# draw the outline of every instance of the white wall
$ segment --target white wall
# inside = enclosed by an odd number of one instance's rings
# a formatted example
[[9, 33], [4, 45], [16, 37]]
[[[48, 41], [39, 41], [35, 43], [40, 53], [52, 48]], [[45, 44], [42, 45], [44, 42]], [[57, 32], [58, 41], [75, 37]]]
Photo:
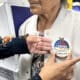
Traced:
[[0, 0], [0, 2], [6, 2], [10, 4], [11, 5], [24, 6], [29, 6], [28, 0]]
[[9, 3], [13, 5], [25, 6], [29, 6], [28, 0], [8, 0]]
[[6, 3], [0, 7], [0, 36], [5, 37], [7, 35], [11, 35], [15, 36], [14, 26], [11, 12], [10, 8]]

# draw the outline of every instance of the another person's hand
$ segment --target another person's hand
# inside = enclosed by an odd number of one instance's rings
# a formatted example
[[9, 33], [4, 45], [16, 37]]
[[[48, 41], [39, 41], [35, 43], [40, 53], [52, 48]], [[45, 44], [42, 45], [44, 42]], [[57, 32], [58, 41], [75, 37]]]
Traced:
[[38, 36], [29, 35], [26, 39], [28, 47], [30, 52], [33, 53], [38, 54], [36, 53], [41, 54], [46, 54], [50, 52], [48, 51], [50, 51], [52, 47], [51, 46], [51, 40], [47, 38]]
[[13, 36], [9, 35], [10, 36], [5, 36], [2, 41], [3, 41], [4, 44], [6, 44], [12, 40], [13, 38]]
[[[80, 61], [80, 57], [78, 57], [74, 59], [71, 59], [71, 55], [69, 55], [65, 61], [62, 61], [62, 62], [57, 62], [55, 61], [55, 55], [54, 54], [51, 54], [50, 58], [48, 59], [47, 63], [44, 65], [44, 67], [41, 69], [41, 72], [39, 74], [42, 79], [42, 80], [67, 80], [65, 77], [66, 77], [66, 73], [68, 73], [71, 67], [79, 61]], [[69, 80], [69, 79], [68, 80]]]

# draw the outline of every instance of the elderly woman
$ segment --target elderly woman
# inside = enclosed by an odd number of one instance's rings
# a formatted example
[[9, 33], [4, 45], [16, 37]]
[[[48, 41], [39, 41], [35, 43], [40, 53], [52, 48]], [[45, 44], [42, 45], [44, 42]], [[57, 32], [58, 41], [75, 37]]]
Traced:
[[[20, 35], [23, 35], [27, 33], [37, 35], [36, 32], [39, 32], [41, 36], [42, 35], [43, 35], [51, 39], [52, 41], [53, 50], [55, 51], [55, 49], [66, 48], [72, 50], [73, 53], [74, 54], [72, 55], [76, 57], [80, 55], [80, 51], [79, 50], [80, 46], [79, 44], [80, 38], [80, 34], [79, 36], [80, 32], [79, 30], [80, 28], [80, 14], [76, 12], [68, 10], [67, 10], [65, 6], [66, 6], [66, 0], [29, 0], [30, 5], [30, 9], [31, 11], [34, 15], [27, 20], [23, 23], [20, 29]], [[41, 67], [39, 60], [43, 61], [42, 57], [40, 60], [40, 56], [33, 56], [33, 57], [32, 74], [35, 75], [35, 73], [39, 72], [38, 69], [39, 71], [39, 66]], [[79, 63], [76, 65], [74, 77], [76, 80], [80, 80], [79, 74], [80, 72], [79, 73], [80, 67], [79, 69], [80, 64]], [[60, 57], [64, 56], [64, 58], [66, 54], [65, 53], [63, 54], [57, 55]], [[35, 65], [37, 64], [38, 66]], [[49, 50], [48, 52], [50, 52]]]

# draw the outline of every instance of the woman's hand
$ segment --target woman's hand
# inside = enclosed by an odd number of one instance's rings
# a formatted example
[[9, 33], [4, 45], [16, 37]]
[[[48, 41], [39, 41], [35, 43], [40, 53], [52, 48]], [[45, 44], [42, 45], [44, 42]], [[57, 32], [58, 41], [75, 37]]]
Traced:
[[50, 53], [48, 52], [52, 49], [51, 44], [51, 40], [47, 38], [39, 36], [37, 36], [29, 35], [26, 39], [27, 44], [30, 52], [36, 54], [45, 54]]
[[[67, 75], [65, 74], [68, 74], [70, 72], [71, 73], [70, 69], [74, 66], [73, 65], [77, 63], [79, 60], [80, 62], [80, 57], [78, 57], [74, 59], [71, 58], [71, 54], [69, 55], [68, 56], [65, 61], [60, 62], [56, 62], [55, 59], [55, 55], [53, 54], [52, 53], [50, 57], [44, 66], [39, 74], [42, 79], [43, 80], [69, 80], [71, 79], [67, 79]], [[74, 69], [72, 69], [72, 70], [73, 70]], [[71, 77], [72, 79], [72, 76]]]

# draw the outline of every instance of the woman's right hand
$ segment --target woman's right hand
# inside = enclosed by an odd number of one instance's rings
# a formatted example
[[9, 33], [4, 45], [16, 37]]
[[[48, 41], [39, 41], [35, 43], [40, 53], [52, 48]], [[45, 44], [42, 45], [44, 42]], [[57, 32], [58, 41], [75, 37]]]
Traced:
[[[43, 80], [67, 80], [66, 76], [67, 77], [66, 73], [67, 75], [68, 73], [75, 63], [76, 64], [79, 60], [80, 62], [80, 57], [78, 57], [74, 59], [72, 59], [71, 54], [69, 55], [68, 56], [65, 61], [60, 62], [56, 62], [55, 59], [55, 55], [53, 54], [51, 54], [50, 58], [48, 60], [45, 64], [43, 68], [42, 68], [40, 73], [39, 74], [42, 79]], [[70, 80], [69, 78], [68, 80]]]
[[45, 54], [49, 53], [52, 48], [51, 44], [51, 40], [47, 38], [39, 36], [29, 35], [26, 39], [27, 44], [30, 52], [36, 54]]

